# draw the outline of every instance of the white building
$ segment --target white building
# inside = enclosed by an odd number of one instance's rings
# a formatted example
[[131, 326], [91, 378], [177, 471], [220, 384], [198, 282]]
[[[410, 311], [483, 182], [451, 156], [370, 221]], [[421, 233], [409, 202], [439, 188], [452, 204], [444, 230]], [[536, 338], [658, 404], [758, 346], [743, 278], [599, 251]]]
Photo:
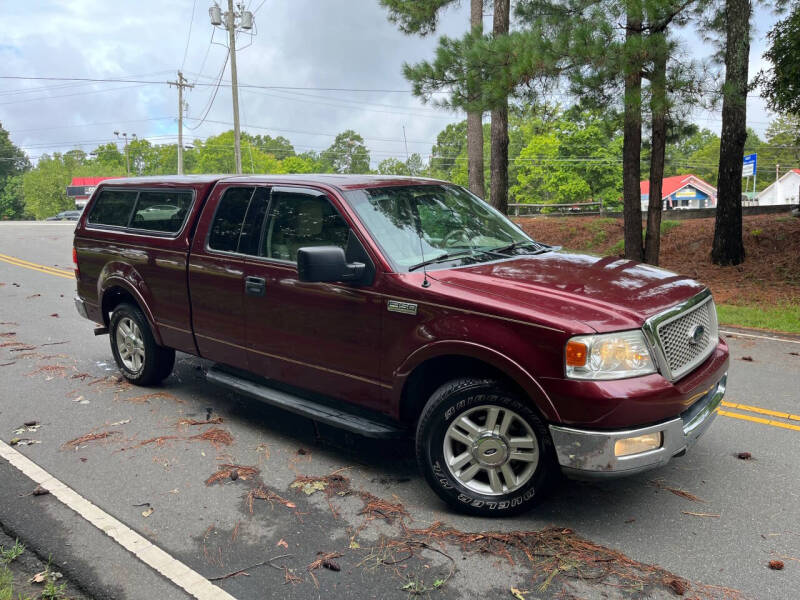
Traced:
[[759, 206], [795, 204], [800, 203], [800, 169], [792, 169], [758, 194], [757, 199]]

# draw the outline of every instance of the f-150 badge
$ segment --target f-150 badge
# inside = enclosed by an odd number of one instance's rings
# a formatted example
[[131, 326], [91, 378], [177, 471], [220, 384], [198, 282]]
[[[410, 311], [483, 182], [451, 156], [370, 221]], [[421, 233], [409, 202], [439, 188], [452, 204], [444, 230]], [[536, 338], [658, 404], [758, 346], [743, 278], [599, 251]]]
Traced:
[[388, 311], [400, 313], [404, 314], [417, 315], [417, 304], [393, 300], [389, 300], [387, 305]]

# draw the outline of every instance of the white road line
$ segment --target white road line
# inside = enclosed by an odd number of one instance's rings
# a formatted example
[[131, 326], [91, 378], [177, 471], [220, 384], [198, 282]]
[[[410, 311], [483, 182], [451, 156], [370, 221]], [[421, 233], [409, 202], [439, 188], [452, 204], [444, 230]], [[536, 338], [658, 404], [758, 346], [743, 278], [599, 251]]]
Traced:
[[149, 566], [194, 597], [200, 600], [237, 600], [233, 596], [213, 584], [204, 577], [168, 554], [145, 538], [93, 504], [44, 470], [21, 453], [0, 440], [0, 456], [24, 474], [49, 492], [64, 504], [106, 534]]
[[737, 331], [719, 330], [720, 333], [728, 334], [736, 336], [755, 338], [788, 343], [800, 344], [800, 340], [795, 340], [768, 336], [751, 334], [739, 332]]

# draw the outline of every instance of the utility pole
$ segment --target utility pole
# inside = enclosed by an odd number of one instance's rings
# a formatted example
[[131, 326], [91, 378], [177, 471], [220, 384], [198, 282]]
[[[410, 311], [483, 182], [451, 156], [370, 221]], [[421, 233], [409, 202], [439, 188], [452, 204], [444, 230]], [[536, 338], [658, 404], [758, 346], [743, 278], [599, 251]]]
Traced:
[[184, 175], [183, 160], [183, 119], [184, 111], [183, 88], [193, 88], [194, 84], [189, 84], [179, 69], [178, 74], [177, 81], [173, 82], [167, 82], [170, 86], [174, 85], [178, 88], [178, 136], [177, 159], [177, 175]]
[[239, 115], [238, 86], [238, 79], [236, 57], [236, 29], [251, 30], [254, 24], [253, 14], [245, 9], [242, 3], [237, 4], [238, 12], [234, 9], [233, 0], [228, 0], [228, 10], [223, 15], [217, 3], [209, 9], [212, 26], [224, 26], [228, 33], [230, 62], [231, 66], [231, 78], [233, 109], [234, 131], [234, 145], [235, 167], [237, 175], [242, 173], [241, 149], [241, 137]]
[[[130, 177], [130, 169], [128, 147], [128, 136], [126, 132], [121, 133], [121, 135], [119, 131], [113, 131], [114, 135], [118, 138], [124, 138], [124, 148], [126, 163], [126, 175]], [[136, 137], [136, 133], [130, 135], [134, 140]]]

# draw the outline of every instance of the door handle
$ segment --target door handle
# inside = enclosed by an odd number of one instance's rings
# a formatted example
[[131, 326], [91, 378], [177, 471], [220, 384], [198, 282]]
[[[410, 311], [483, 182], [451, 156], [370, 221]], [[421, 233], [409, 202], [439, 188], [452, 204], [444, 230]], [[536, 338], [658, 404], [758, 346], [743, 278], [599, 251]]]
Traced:
[[253, 296], [265, 296], [266, 280], [261, 277], [247, 276], [245, 279], [245, 294]]

